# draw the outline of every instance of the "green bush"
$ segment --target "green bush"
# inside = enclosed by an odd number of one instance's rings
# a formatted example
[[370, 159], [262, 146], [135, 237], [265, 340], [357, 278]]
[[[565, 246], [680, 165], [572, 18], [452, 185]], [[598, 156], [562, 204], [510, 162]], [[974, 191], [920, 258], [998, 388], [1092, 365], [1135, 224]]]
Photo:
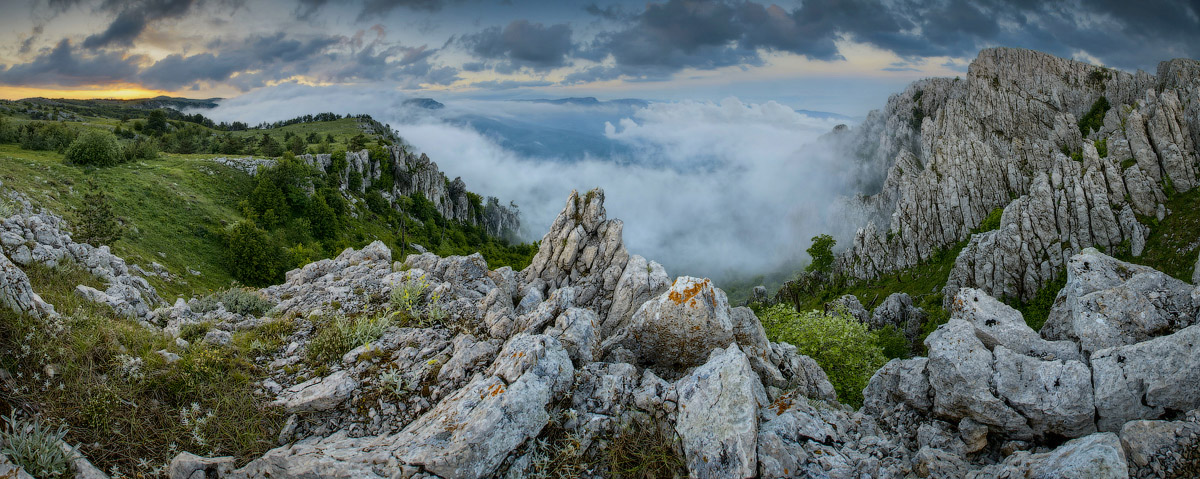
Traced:
[[58, 445], [67, 434], [67, 428], [61, 425], [56, 429], [46, 426], [37, 418], [30, 422], [18, 421], [15, 415], [2, 418], [6, 425], [0, 432], [0, 452], [6, 455], [15, 464], [24, 468], [27, 473], [38, 478], [62, 478], [73, 477], [74, 463]]
[[226, 311], [242, 315], [261, 316], [274, 307], [274, 303], [255, 291], [247, 288], [234, 287], [227, 290], [211, 294], [198, 300], [192, 308], [193, 312], [202, 313], [216, 310], [218, 302], [223, 304]]
[[889, 324], [883, 328], [872, 331], [876, 342], [880, 347], [884, 355], [888, 359], [905, 358], [910, 357], [911, 347], [905, 335], [894, 326]]
[[800, 354], [806, 355], [814, 359], [826, 373], [834, 387], [841, 402], [857, 407], [861, 406], [863, 398], [862, 392], [870, 378], [887, 360], [875, 334], [868, 330], [866, 325], [843, 311], [836, 311], [828, 314], [815, 310], [800, 314], [787, 305], [779, 304], [767, 309], [760, 318], [769, 338], [773, 341], [789, 343], [797, 347]]
[[19, 130], [18, 135], [21, 148], [29, 150], [48, 150], [62, 152], [76, 139], [77, 132], [61, 123], [51, 122], [32, 122], [22, 126]]
[[1108, 155], [1107, 138], [1102, 139], [1094, 141], [1094, 147], [1095, 147], [1100, 158], [1106, 158]]
[[96, 129], [90, 129], [82, 134], [70, 144], [65, 153], [65, 159], [68, 164], [96, 166], [111, 166], [119, 164], [125, 159], [115, 135], [108, 131]]
[[127, 145], [124, 150], [124, 154], [126, 161], [152, 161], [158, 159], [158, 147], [154, 141], [145, 137], [140, 137]]
[[976, 228], [972, 230], [972, 234], [992, 231], [1000, 228], [1003, 211], [1003, 207], [996, 207], [981, 222]]
[[251, 222], [241, 221], [228, 230], [225, 235], [229, 271], [234, 278], [245, 284], [255, 286], [266, 286], [282, 280], [283, 272], [283, 252], [268, 233]]
[[1091, 131], [1100, 131], [1103, 125], [1103, 120], [1106, 113], [1111, 107], [1106, 97], [1101, 96], [1093, 103], [1088, 112], [1081, 117], [1078, 122], [1078, 126], [1082, 134], [1085, 136], [1089, 135]]

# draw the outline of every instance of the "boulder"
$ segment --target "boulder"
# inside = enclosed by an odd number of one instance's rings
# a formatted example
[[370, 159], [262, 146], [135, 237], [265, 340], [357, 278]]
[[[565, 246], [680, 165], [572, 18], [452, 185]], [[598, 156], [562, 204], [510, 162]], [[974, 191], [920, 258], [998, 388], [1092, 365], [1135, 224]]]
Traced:
[[639, 363], [667, 369], [681, 370], [703, 364], [713, 349], [723, 347], [735, 341], [734, 324], [725, 294], [714, 286], [710, 280], [684, 276], [676, 279], [669, 290], [642, 305], [627, 325], [608, 340], [604, 349], [609, 350], [618, 344], [633, 352], [637, 356]]
[[971, 288], [961, 288], [952, 303], [951, 317], [969, 322], [974, 328], [976, 336], [990, 349], [1002, 346], [1018, 354], [1046, 360], [1079, 360], [1081, 357], [1076, 344], [1070, 341], [1048, 341], [1043, 339], [1026, 324], [1020, 312], [981, 291]]
[[930, 385], [933, 391], [933, 413], [955, 419], [968, 417], [980, 423], [989, 425], [992, 429], [1018, 437], [1031, 437], [1033, 433], [1025, 419], [992, 392], [992, 378], [994, 371], [995, 357], [976, 336], [970, 323], [959, 319], [952, 319], [932, 333], [924, 342], [929, 350], [927, 368]]
[[50, 317], [56, 314], [52, 305], [45, 302], [33, 289], [26, 274], [5, 256], [0, 253], [0, 305], [21, 314], [29, 314], [38, 318]]
[[207, 458], [199, 456], [186, 452], [182, 452], [172, 459], [168, 472], [169, 479], [207, 479], [211, 477], [222, 477], [232, 472], [235, 464], [235, 458], [230, 456], [225, 457]]
[[1151, 268], [1120, 261], [1089, 248], [1072, 257], [1067, 265], [1067, 282], [1058, 295], [1041, 334], [1048, 339], [1068, 339], [1077, 341], [1086, 355], [1105, 348], [1132, 344], [1176, 331], [1195, 323], [1196, 309], [1190, 298], [1192, 287]]
[[358, 382], [348, 371], [342, 370], [325, 377], [314, 378], [291, 387], [282, 393], [275, 403], [293, 413], [331, 410], [350, 397], [359, 386]]
[[1094, 353], [1091, 358], [1098, 428], [1102, 431], [1118, 431], [1126, 421], [1141, 419], [1156, 419], [1172, 411], [1179, 412], [1200, 408], [1200, 367], [1200, 324], [1172, 334], [1136, 344], [1105, 349]]
[[614, 292], [612, 305], [601, 327], [602, 336], [608, 336], [626, 324], [643, 303], [660, 294], [670, 286], [670, 280], [663, 266], [653, 261], [649, 261], [639, 255], [631, 255], [629, 260], [617, 284]]
[[995, 359], [994, 367], [995, 371], [994, 382], [997, 395], [1010, 407], [1026, 418], [1029, 426], [1037, 435], [1054, 435], [1071, 438], [1079, 437], [1096, 432], [1091, 372], [1084, 363], [1074, 360], [1042, 360], [1015, 353], [1001, 345], [994, 349]]
[[743, 353], [732, 342], [727, 349], [714, 349], [708, 361], [683, 378], [676, 384], [679, 400], [679, 410], [676, 429], [682, 441], [690, 478], [750, 478], [757, 474], [758, 409], [767, 404], [766, 394]]

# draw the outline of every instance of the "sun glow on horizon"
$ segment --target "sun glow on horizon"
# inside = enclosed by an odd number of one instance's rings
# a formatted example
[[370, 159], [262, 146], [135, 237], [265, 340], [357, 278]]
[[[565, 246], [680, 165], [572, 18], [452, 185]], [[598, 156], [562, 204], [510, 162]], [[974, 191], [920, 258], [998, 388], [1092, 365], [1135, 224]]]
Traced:
[[106, 86], [88, 87], [65, 89], [22, 87], [0, 87], [0, 99], [15, 100], [38, 97], [61, 99], [116, 99], [123, 100], [155, 97], [160, 96], [180, 96], [179, 94], [163, 90], [148, 89], [135, 85], [116, 86]]

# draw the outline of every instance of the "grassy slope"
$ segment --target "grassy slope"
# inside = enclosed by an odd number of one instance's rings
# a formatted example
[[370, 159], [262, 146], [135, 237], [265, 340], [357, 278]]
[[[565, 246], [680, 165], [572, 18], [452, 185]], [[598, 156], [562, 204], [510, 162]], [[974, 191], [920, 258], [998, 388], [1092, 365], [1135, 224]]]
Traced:
[[[242, 192], [250, 188], [250, 178], [245, 174], [211, 162], [194, 158], [207, 155], [180, 155], [162, 154], [157, 161], [129, 163], [109, 168], [85, 169], [63, 164], [62, 155], [52, 152], [23, 150], [12, 144], [0, 144], [0, 178], [5, 186], [25, 194], [37, 205], [44, 206], [71, 222], [81, 207], [89, 179], [110, 196], [114, 212], [127, 226], [125, 236], [110, 247], [129, 262], [146, 265], [156, 260], [187, 281], [186, 285], [170, 283], [154, 278], [150, 279], [165, 297], [226, 287], [232, 280], [218, 259], [224, 255], [224, 245], [214, 232], [239, 219], [241, 215], [235, 208]], [[186, 273], [189, 268], [203, 273], [198, 278]]]
[[1126, 254], [1117, 255], [1120, 259], [1154, 268], [1186, 282], [1190, 283], [1200, 248], [1200, 188], [1196, 188], [1189, 192], [1175, 195], [1168, 200], [1166, 207], [1171, 213], [1160, 222], [1153, 217], [1139, 219], [1152, 228], [1142, 257], [1136, 257]]

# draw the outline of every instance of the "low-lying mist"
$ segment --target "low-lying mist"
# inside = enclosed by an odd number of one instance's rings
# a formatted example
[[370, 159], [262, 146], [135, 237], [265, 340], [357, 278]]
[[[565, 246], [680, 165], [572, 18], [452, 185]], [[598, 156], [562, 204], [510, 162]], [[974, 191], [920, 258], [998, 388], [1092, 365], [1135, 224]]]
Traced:
[[[723, 279], [778, 271], [781, 266], [803, 264], [810, 237], [826, 232], [846, 239], [856, 223], [846, 218], [842, 200], [853, 193], [848, 164], [816, 140], [840, 121], [810, 117], [778, 103], [748, 104], [731, 97], [718, 103], [688, 101], [640, 105], [605, 103], [598, 105], [554, 104], [498, 100], [439, 98], [447, 107], [432, 111], [403, 103], [408, 97], [394, 91], [364, 88], [281, 85], [220, 102], [220, 107], [202, 113], [218, 121], [276, 121], [314, 112], [367, 113], [395, 128], [408, 143], [430, 156], [449, 177], [461, 176], [471, 191], [515, 202], [521, 207], [524, 240], [539, 240], [562, 207], [570, 189], [605, 188], [608, 217], [623, 219], [628, 250], [664, 264], [672, 275], [688, 274]], [[535, 141], [538, 148], [524, 148], [512, 140]]]

